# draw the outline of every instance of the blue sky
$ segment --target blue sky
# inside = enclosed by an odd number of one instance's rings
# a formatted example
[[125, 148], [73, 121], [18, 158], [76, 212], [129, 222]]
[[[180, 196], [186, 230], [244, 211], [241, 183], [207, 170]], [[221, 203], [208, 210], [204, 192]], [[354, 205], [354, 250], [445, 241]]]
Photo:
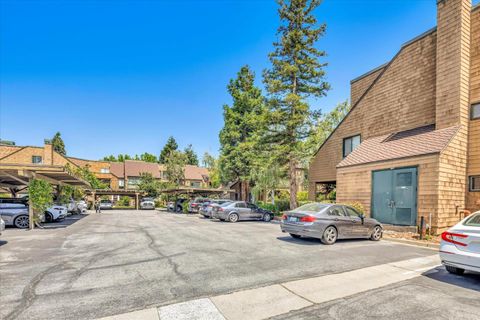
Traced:
[[[14, 141], [19, 145], [40, 145], [57, 131], [62, 133], [69, 155], [97, 160], [107, 154], [151, 152], [157, 155], [169, 136], [173, 135], [182, 147], [191, 143], [200, 156], [206, 151], [218, 154], [218, 133], [222, 126], [222, 105], [231, 102], [225, 87], [242, 65], [248, 64], [257, 72], [257, 82], [261, 86], [260, 71], [269, 66], [267, 56], [271, 50], [278, 24], [277, 5], [273, 0], [145, 1], [108, 0], [100, 1], [16, 1], [0, 0], [0, 138]], [[328, 53], [327, 76], [332, 88], [327, 97], [312, 101], [312, 107], [328, 111], [337, 103], [349, 97], [349, 81], [367, 71], [388, 61], [398, 50], [402, 43], [435, 26], [436, 0], [325, 0], [316, 12], [319, 21], [327, 23], [327, 34], [317, 45]]]

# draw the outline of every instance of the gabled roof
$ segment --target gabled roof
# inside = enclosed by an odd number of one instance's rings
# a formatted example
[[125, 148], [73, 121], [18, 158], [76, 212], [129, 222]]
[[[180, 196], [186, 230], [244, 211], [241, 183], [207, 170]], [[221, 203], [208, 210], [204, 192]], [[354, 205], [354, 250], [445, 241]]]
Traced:
[[417, 128], [396, 133], [384, 135], [368, 139], [362, 142], [359, 146], [337, 165], [337, 168], [359, 165], [375, 162], [399, 159], [430, 154], [440, 153], [449, 143], [458, 131], [459, 126], [454, 126], [447, 128], [436, 130], [434, 125]]
[[201, 180], [203, 181], [208, 179], [209, 172], [207, 168], [200, 167], [192, 165], [186, 165], [184, 174], [185, 176], [185, 180]]
[[149, 173], [155, 178], [159, 179], [160, 177], [160, 172], [159, 167], [157, 163], [151, 163], [142, 161], [130, 160], [125, 160], [124, 164], [125, 176], [130, 177], [137, 177], [141, 176], [142, 173]]

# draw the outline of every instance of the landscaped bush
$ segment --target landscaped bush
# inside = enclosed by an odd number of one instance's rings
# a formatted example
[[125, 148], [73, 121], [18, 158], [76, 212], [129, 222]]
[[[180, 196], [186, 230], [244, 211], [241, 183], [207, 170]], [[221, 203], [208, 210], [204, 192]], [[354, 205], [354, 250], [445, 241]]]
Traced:
[[308, 201], [308, 191], [299, 191], [297, 194], [297, 201], [299, 202]]
[[182, 204], [182, 209], [183, 213], [184, 213], [188, 214], [189, 212], [189, 201], [184, 201]]
[[118, 202], [117, 205], [119, 207], [126, 207], [130, 205], [130, 197], [126, 196], [122, 196]]

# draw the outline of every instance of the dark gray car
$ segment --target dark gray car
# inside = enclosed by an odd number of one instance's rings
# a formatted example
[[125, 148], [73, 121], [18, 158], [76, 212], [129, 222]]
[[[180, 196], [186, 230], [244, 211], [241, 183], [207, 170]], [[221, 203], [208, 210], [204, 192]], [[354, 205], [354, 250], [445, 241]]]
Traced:
[[213, 217], [217, 218], [223, 221], [236, 222], [242, 220], [262, 220], [266, 222], [270, 222], [273, 217], [273, 213], [262, 210], [253, 204], [247, 203], [243, 201], [236, 201], [224, 204], [213, 208], [214, 212]]
[[335, 243], [337, 239], [366, 238], [377, 241], [382, 237], [383, 229], [381, 224], [375, 219], [366, 217], [350, 206], [338, 204], [310, 203], [285, 213], [282, 218], [281, 225], [282, 232], [289, 233], [292, 237], [297, 238], [303, 236], [321, 239], [322, 242], [329, 245]]

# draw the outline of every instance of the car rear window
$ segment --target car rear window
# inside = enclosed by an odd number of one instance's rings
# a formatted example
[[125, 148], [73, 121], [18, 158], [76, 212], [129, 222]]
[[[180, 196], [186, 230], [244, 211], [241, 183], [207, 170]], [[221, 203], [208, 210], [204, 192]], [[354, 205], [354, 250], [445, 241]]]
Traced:
[[297, 211], [315, 212], [319, 212], [327, 208], [327, 205], [319, 203], [309, 203], [294, 209]]
[[463, 223], [465, 224], [463, 225], [467, 226], [471, 226], [480, 227], [480, 214], [476, 214], [474, 215], [473, 215]]

